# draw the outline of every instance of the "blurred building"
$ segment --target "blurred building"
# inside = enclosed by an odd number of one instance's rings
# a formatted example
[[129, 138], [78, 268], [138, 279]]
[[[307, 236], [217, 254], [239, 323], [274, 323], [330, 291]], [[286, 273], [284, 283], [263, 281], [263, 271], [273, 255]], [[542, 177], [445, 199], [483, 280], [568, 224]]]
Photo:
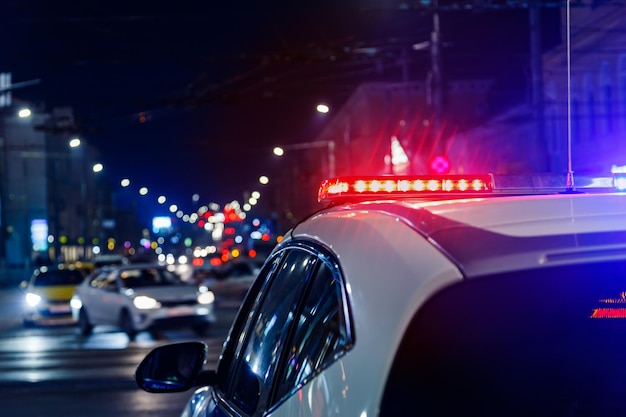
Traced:
[[[71, 108], [55, 108], [49, 111], [43, 108], [30, 108], [30, 115], [18, 115], [19, 106], [15, 104], [3, 109], [0, 130], [0, 182], [1, 260], [6, 268], [30, 267], [38, 263], [60, 261], [89, 260], [97, 253], [108, 252], [112, 244], [126, 238], [119, 233], [131, 233], [133, 228], [129, 226], [128, 216], [120, 215], [112, 203], [112, 186], [105, 176], [91, 170], [98, 157], [96, 149], [83, 139], [78, 147], [70, 147], [69, 142], [79, 134], [76, 129]], [[124, 228], [117, 227], [119, 222], [124, 223]]]
[[[573, 172], [588, 172], [608, 174], [613, 170], [625, 169], [626, 159], [623, 152], [626, 148], [625, 138], [626, 126], [626, 33], [623, 28], [626, 17], [626, 7], [610, 2], [594, 2], [588, 5], [577, 3], [570, 8], [570, 65], [568, 69], [567, 26], [567, 9], [562, 10], [562, 44], [543, 54], [542, 61], [543, 94], [542, 99], [542, 112], [538, 115], [531, 103], [521, 103], [517, 107], [499, 115], [478, 128], [458, 133], [454, 139], [460, 145], [451, 149], [451, 157], [463, 171], [520, 172], [529, 170], [538, 159], [545, 158], [547, 171], [567, 172], [570, 160]], [[536, 141], [538, 124], [543, 125], [541, 142]]]

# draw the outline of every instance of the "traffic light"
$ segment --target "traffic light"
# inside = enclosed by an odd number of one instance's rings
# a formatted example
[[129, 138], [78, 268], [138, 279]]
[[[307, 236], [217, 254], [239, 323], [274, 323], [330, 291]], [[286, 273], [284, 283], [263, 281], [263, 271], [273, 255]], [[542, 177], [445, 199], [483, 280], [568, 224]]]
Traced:
[[451, 166], [450, 160], [446, 156], [442, 155], [435, 155], [429, 160], [428, 166], [430, 173], [435, 174], [446, 174], [450, 172]]

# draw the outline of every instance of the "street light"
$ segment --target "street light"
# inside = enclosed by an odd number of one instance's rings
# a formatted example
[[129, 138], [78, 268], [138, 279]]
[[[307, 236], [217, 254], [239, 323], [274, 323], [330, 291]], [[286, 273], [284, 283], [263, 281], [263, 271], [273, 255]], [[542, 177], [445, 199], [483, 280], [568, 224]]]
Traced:
[[327, 114], [330, 110], [329, 106], [325, 104], [319, 104], [316, 106], [316, 110], [320, 113]]
[[82, 248], [82, 257], [86, 259], [87, 246], [85, 245], [88, 232], [87, 229], [87, 197], [86, 170], [84, 154], [85, 150], [81, 145], [81, 140], [77, 136], [69, 140], [68, 144], [77, 159], [79, 165], [80, 181], [79, 179], [80, 195], [80, 205], [81, 209], [80, 224], [80, 237], [77, 241]]
[[80, 147], [81, 143], [81, 142], [80, 138], [76, 138], [78, 137], [70, 139], [69, 144], [70, 148], [76, 148]]
[[31, 116], [32, 115], [32, 111], [28, 108], [23, 108], [18, 111], [18, 117], [21, 118], [27, 118]]

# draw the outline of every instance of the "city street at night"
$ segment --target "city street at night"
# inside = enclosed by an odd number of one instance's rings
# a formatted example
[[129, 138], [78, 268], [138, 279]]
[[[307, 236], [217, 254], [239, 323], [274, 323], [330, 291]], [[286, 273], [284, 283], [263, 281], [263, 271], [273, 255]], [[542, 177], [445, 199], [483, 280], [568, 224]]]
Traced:
[[[3, 410], [19, 411], [22, 416], [72, 417], [129, 416], [173, 416], [179, 413], [192, 391], [176, 394], [149, 394], [136, 387], [133, 377], [136, 366], [153, 347], [166, 343], [185, 340], [198, 340], [197, 336], [186, 330], [163, 332], [155, 335], [145, 332], [138, 334], [136, 340], [131, 342], [125, 334], [113, 329], [104, 328], [87, 337], [80, 337], [77, 326], [64, 326], [23, 328], [21, 316], [23, 295], [16, 287], [0, 288], [0, 331], [4, 335], [0, 340], [0, 402]], [[215, 363], [221, 350], [221, 346], [236, 311], [236, 305], [219, 308], [218, 321], [204, 340], [209, 347], [208, 367]]]

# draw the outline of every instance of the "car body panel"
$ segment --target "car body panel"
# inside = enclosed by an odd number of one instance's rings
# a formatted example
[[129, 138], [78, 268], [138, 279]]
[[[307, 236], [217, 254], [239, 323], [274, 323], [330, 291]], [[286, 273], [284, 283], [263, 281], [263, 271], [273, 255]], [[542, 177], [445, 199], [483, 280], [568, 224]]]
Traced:
[[[368, 202], [331, 208], [329, 212], [359, 213], [363, 211], [385, 213], [411, 225], [417, 232], [425, 236], [453, 261], [466, 277], [506, 271], [509, 268], [526, 268], [563, 262], [564, 256], [568, 258], [567, 262], [586, 262], [593, 253], [600, 257], [626, 256], [626, 193], [607, 194], [571, 194], [515, 196], [475, 199], [428, 202], [418, 200], [384, 201]], [[475, 244], [467, 245], [468, 240]]]
[[70, 299], [77, 285], [60, 285], [62, 286], [46, 287], [33, 287], [37, 289], [37, 292], [49, 300], [56, 301], [66, 301]]
[[460, 223], [496, 233], [514, 236], [543, 236], [560, 234], [569, 232], [582, 233], [589, 232], [626, 230], [626, 194], [620, 193], [610, 194], [568, 194], [521, 196], [505, 196], [494, 198], [473, 199], [442, 202], [417, 203], [416, 206], [423, 207], [436, 216], [440, 216]]
[[[377, 400], [382, 394], [382, 385], [378, 386], [376, 391], [371, 391], [371, 380], [384, 380], [393, 359], [393, 346], [397, 345], [408, 322], [414, 314], [415, 306], [421, 305], [436, 291], [462, 279], [458, 270], [422, 236], [418, 234], [405, 223], [385, 214], [365, 211], [349, 214], [338, 212], [319, 215], [296, 227], [290, 239], [285, 239], [283, 244], [288, 244], [291, 239], [313, 239], [327, 245], [340, 261], [348, 289], [356, 342], [349, 353], [318, 376], [313, 383], [305, 386], [306, 398], [317, 398], [327, 396], [326, 392], [344, 392], [343, 396], [333, 396], [331, 404], [326, 407], [339, 415], [347, 415], [349, 410], [359, 408], [368, 415], [375, 415]], [[372, 398], [371, 406], [363, 407], [363, 398]], [[368, 242], [367, 253], [358, 253], [364, 242]], [[428, 263], [415, 263], [416, 253]], [[340, 386], [331, 386], [331, 381], [341, 381]], [[293, 397], [289, 402], [295, 408]], [[276, 411], [274, 415], [287, 415]], [[326, 372], [333, 374], [325, 379]], [[299, 403], [298, 408], [307, 406]]]
[[[125, 304], [124, 295], [117, 293], [91, 288], [85, 288], [83, 291], [83, 286], [77, 289], [83, 304], [88, 311], [90, 319], [94, 324], [98, 323], [106, 325], [118, 325], [121, 309]], [[78, 319], [77, 314], [74, 319]]]

